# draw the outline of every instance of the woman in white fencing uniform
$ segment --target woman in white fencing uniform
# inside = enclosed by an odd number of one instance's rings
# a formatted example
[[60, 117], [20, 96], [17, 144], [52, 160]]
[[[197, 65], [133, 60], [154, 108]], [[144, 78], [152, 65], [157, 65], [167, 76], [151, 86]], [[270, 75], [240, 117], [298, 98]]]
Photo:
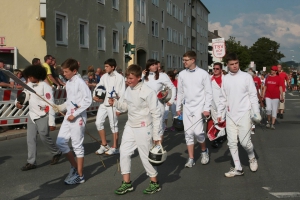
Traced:
[[[172, 92], [171, 99], [166, 103], [169, 107], [174, 102], [176, 95], [176, 89], [173, 83], [171, 82], [169, 77], [164, 73], [159, 73], [158, 68], [157, 61], [154, 59], [149, 59], [146, 64], [146, 72], [144, 77], [143, 78], [144, 83], [147, 85], [156, 92], [156, 95], [166, 87], [170, 89]], [[162, 126], [160, 132], [161, 137], [163, 140], [163, 133], [166, 126], [164, 122], [165, 103], [163, 101], [159, 101], [160, 103], [159, 105], [161, 109], [161, 118]]]

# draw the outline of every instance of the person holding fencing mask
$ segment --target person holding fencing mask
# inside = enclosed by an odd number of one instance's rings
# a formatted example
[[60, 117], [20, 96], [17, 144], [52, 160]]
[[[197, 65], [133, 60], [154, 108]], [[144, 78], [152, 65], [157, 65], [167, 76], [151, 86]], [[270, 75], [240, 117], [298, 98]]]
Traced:
[[236, 54], [232, 53], [227, 55], [227, 66], [230, 72], [223, 78], [218, 108], [218, 121], [223, 122], [222, 114], [225, 110], [226, 114], [226, 125], [228, 144], [234, 163], [235, 167], [231, 168], [229, 172], [225, 173], [225, 177], [232, 177], [244, 174], [240, 161], [238, 151], [238, 140], [240, 143], [247, 152], [250, 165], [250, 170], [254, 172], [258, 170], [258, 164], [255, 157], [253, 145], [251, 141], [251, 133], [252, 125], [251, 120], [255, 123], [259, 123], [261, 119], [259, 108], [257, 93], [253, 79], [250, 74], [241, 71], [239, 67], [239, 60]]

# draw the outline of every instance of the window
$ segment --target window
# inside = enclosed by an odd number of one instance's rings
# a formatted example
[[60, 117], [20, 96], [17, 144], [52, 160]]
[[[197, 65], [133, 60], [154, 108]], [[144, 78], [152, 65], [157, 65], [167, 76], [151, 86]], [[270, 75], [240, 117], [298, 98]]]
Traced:
[[62, 13], [56, 12], [56, 28], [55, 32], [56, 36], [56, 44], [61, 45], [67, 45], [68, 43], [68, 34], [67, 23], [68, 25], [67, 15], [66, 15]]
[[119, 0], [112, 0], [112, 5], [113, 9], [119, 10]]
[[178, 42], [178, 33], [174, 28], [173, 30], [173, 41], [176, 45]]
[[184, 9], [183, 7], [184, 12], [184, 16], [186, 16], [186, 3], [184, 3]]
[[163, 29], [164, 27], [164, 10], [162, 10], [161, 15], [162, 13], [161, 20], [161, 25]]
[[169, 68], [173, 68], [172, 65], [172, 55], [167, 55], [167, 67]]
[[160, 60], [159, 57], [159, 53], [156, 51], [152, 51], [151, 57], [156, 60]]
[[183, 34], [181, 33], [179, 33], [179, 45], [183, 45]]
[[174, 3], [172, 6], [172, 14], [175, 18], [176, 12], [176, 5]]
[[197, 42], [197, 51], [200, 51], [200, 44], [201, 43]]
[[105, 4], [105, 0], [97, 0], [98, 3]]
[[137, 0], [137, 20], [143, 23], [146, 23], [146, 5], [145, 0]]
[[152, 0], [152, 4], [153, 4], [158, 7], [159, 5], [159, 0]]
[[113, 44], [112, 42], [113, 46], [113, 52], [119, 52], [119, 32], [117, 30], [113, 30], [113, 42], [112, 40]]
[[190, 27], [191, 27], [191, 19], [188, 15], [187, 20], [187, 26]]
[[88, 22], [83, 20], [80, 20], [79, 23], [79, 41], [80, 47], [84, 48], [88, 48], [89, 46], [89, 37]]
[[172, 29], [169, 27], [167, 27], [167, 41], [170, 41], [171, 43], [172, 39]]
[[[197, 32], [200, 33], [200, 26], [197, 22]], [[202, 30], [202, 29], [201, 28], [201, 30]]]
[[97, 46], [98, 50], [105, 50], [106, 46], [105, 45], [106, 36], [105, 38], [105, 27], [98, 25], [97, 32], [97, 43], [98, 41]]
[[172, 61], [172, 68], [177, 68], [177, 58], [174, 54], [173, 56]]
[[171, 0], [167, 0], [167, 13], [172, 15], [172, 4]]
[[191, 48], [191, 38], [189, 37], [187, 37], [187, 47], [190, 48]]
[[163, 58], [164, 56], [164, 40], [162, 38], [161, 42], [162, 56]]
[[181, 8], [179, 11], [179, 19], [182, 23], [183, 21], [183, 10]]
[[159, 35], [159, 29], [158, 31], [159, 27], [158, 29], [159, 25], [158, 27], [158, 21], [154, 20], [152, 20], [152, 36], [158, 37]]
[[200, 15], [201, 13], [201, 9], [199, 5], [197, 7], [197, 14]]

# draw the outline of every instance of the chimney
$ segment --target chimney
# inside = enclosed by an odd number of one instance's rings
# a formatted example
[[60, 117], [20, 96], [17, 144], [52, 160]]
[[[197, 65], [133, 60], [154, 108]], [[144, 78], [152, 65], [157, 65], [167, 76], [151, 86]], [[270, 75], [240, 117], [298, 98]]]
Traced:
[[217, 36], [218, 36], [218, 30], [214, 30], [214, 35]]

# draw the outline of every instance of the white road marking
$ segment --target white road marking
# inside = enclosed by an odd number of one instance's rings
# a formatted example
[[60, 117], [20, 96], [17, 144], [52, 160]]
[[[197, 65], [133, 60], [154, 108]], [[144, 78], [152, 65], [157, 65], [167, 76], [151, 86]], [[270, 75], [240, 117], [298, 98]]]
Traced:
[[298, 100], [299, 102], [300, 99], [285, 99], [285, 101], [292, 100], [293, 101]]
[[300, 192], [270, 192], [270, 194], [278, 198], [293, 198], [300, 197]]
[[288, 93], [289, 95], [294, 96], [298, 96], [300, 95], [295, 95], [292, 93]]
[[270, 191], [271, 189], [271, 187], [261, 187], [264, 189]]

